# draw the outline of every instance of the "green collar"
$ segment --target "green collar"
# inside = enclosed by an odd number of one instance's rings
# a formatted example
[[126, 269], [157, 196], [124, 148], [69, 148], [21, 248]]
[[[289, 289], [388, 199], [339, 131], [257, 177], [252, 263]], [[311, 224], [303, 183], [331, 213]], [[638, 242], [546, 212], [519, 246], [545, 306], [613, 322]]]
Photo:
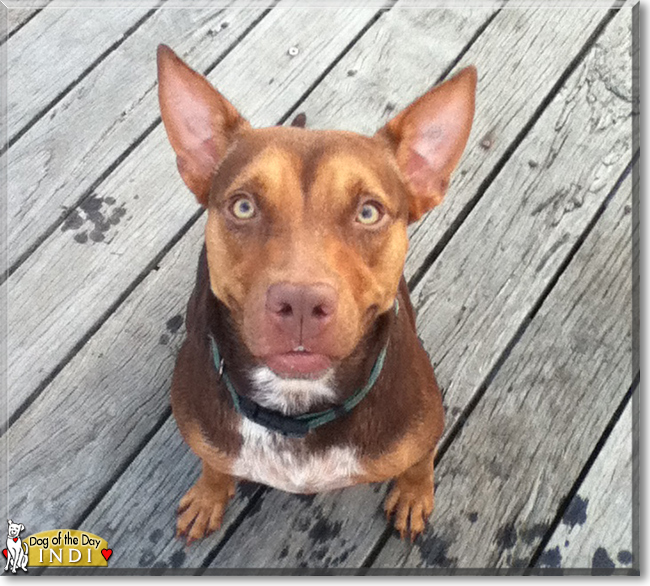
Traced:
[[[320, 412], [298, 415], [293, 417], [268, 409], [241, 395], [237, 392], [225, 368], [224, 362], [214, 338], [210, 335], [210, 340], [214, 364], [220, 378], [225, 384], [230, 394], [237, 412], [256, 423], [288, 437], [305, 437], [310, 431], [334, 420], [352, 411], [371, 390], [379, 377], [383, 368], [388, 346], [388, 340], [376, 359], [367, 382], [364, 386], [356, 391], [341, 405]], [[399, 305], [396, 299], [395, 304], [395, 313], [397, 314]]]

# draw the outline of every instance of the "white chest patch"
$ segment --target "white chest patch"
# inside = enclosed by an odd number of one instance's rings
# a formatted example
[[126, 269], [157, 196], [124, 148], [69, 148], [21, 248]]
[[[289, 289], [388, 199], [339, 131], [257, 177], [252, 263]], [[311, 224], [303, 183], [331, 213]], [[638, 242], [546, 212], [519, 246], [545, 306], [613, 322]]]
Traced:
[[269, 409], [279, 411], [286, 415], [308, 412], [315, 403], [326, 401], [335, 401], [336, 393], [332, 385], [333, 374], [331, 370], [319, 379], [312, 380], [306, 379], [288, 379], [280, 377], [267, 367], [258, 367], [251, 372], [251, 381], [255, 390], [253, 398], [259, 404]]
[[331, 490], [348, 486], [354, 483], [354, 477], [362, 472], [354, 448], [337, 446], [320, 453], [309, 453], [299, 439], [288, 439], [243, 417], [240, 429], [243, 441], [241, 451], [232, 470], [233, 475], [293, 493], [311, 493]]

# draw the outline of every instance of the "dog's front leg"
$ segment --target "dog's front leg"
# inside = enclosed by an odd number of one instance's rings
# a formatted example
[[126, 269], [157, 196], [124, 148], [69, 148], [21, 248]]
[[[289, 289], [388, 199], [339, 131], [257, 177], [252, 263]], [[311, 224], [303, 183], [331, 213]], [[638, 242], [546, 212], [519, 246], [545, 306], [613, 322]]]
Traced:
[[178, 507], [177, 530], [177, 537], [186, 536], [188, 545], [194, 541], [210, 534], [220, 527], [227, 504], [235, 492], [235, 479], [231, 476], [218, 471], [210, 467], [204, 460], [202, 474], [197, 481], [182, 498]]
[[387, 517], [394, 513], [394, 525], [403, 539], [408, 532], [412, 540], [424, 530], [426, 523], [434, 508], [434, 451], [430, 451], [427, 456], [396, 477], [391, 491], [386, 499], [384, 507]]

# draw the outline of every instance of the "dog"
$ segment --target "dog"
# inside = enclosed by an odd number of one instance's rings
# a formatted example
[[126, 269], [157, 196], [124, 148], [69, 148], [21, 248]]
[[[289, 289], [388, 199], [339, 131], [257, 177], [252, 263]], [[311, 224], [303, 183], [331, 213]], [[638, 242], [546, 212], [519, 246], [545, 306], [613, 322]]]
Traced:
[[16, 573], [18, 567], [27, 573], [28, 553], [27, 555], [28, 547], [25, 542], [23, 550], [23, 543], [20, 537], [20, 532], [25, 529], [23, 524], [14, 523], [9, 518], [8, 523], [8, 534], [6, 542], [7, 554], [7, 561], [4, 570], [5, 572], [9, 570], [10, 562], [12, 573]]
[[187, 306], [185, 339], [178, 354], [171, 387], [172, 410], [182, 437], [202, 462], [202, 475], [178, 503], [177, 534], [189, 543], [218, 529], [238, 480], [254, 481], [289, 492], [308, 494], [359, 484], [395, 480], [383, 507], [401, 536], [413, 539], [423, 531], [434, 506], [434, 456], [444, 425], [443, 403], [429, 358], [416, 334], [415, 318], [403, 272], [408, 244], [407, 226], [441, 202], [469, 137], [474, 114], [477, 73], [472, 65], [424, 94], [369, 137], [350, 132], [304, 129], [304, 118], [290, 127], [253, 128], [227, 99], [164, 44], [157, 52], [159, 102], [163, 121], [183, 181], [207, 212], [204, 246], [200, 255], [195, 285]]

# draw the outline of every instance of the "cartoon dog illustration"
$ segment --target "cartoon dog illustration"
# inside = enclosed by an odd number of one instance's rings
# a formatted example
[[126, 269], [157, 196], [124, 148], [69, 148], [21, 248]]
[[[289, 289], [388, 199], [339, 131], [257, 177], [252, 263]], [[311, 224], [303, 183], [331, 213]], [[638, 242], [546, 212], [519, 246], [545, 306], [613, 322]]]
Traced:
[[9, 518], [8, 523], [8, 536], [6, 542], [7, 561], [4, 570], [8, 571], [10, 563], [12, 563], [12, 573], [16, 573], [16, 567], [20, 568], [27, 573], [28, 553], [28, 547], [26, 543], [24, 545], [24, 550], [22, 541], [19, 535], [25, 528], [23, 524], [14, 523]]

